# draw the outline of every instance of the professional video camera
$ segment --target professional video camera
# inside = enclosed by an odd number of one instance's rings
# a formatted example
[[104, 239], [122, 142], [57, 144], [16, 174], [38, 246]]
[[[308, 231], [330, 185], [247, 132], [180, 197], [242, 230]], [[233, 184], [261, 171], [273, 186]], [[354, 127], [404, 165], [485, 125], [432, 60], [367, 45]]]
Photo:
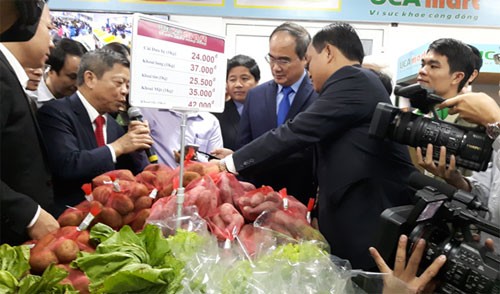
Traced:
[[[446, 255], [447, 261], [436, 277], [438, 282], [437, 293], [500, 293], [500, 256], [490, 251], [478, 242], [473, 240], [471, 229], [471, 224], [483, 231], [495, 236], [500, 237], [500, 228], [492, 223], [478, 216], [479, 211], [488, 210], [470, 193], [455, 189], [445, 183], [437, 181], [416, 171], [410, 178], [410, 186], [424, 187], [416, 192], [417, 204], [390, 208], [385, 210], [381, 215], [381, 224], [378, 243], [377, 247], [383, 258], [393, 264], [400, 234], [406, 234], [408, 238], [407, 256], [410, 256], [412, 249], [420, 238], [426, 240], [426, 246], [419, 269], [419, 275], [441, 254]], [[447, 196], [441, 190], [446, 190]], [[434, 186], [440, 186], [437, 190]]]
[[414, 147], [421, 147], [425, 152], [427, 144], [431, 143], [433, 147], [433, 159], [439, 160], [440, 146], [446, 146], [448, 164], [450, 155], [455, 155], [456, 165], [478, 171], [486, 170], [491, 157], [492, 149], [492, 141], [481, 128], [469, 128], [440, 120], [434, 108], [436, 104], [441, 103], [444, 99], [423, 88], [418, 83], [408, 86], [395, 88], [395, 94], [401, 96], [409, 98], [412, 107], [417, 108], [425, 114], [431, 111], [435, 116], [431, 118], [410, 112], [405, 112], [398, 108], [386, 103], [378, 103], [372, 119], [369, 131], [370, 136], [382, 139], [386, 137], [397, 142]]

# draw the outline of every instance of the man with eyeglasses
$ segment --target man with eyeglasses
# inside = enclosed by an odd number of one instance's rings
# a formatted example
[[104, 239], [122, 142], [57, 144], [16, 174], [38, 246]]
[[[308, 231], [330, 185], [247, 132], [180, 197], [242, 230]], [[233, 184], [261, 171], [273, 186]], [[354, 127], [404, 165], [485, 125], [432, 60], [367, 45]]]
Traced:
[[[305, 110], [317, 97], [305, 69], [306, 63], [305, 54], [311, 38], [308, 32], [301, 26], [294, 23], [286, 22], [276, 28], [269, 37], [269, 53], [266, 57], [272, 71], [273, 79], [250, 90], [247, 95], [239, 126], [239, 133], [237, 147], [240, 148], [270, 130], [274, 129], [288, 120], [292, 119], [299, 113]], [[287, 188], [288, 193], [307, 205], [308, 198], [315, 197], [316, 190], [313, 178], [312, 147], [285, 157], [263, 172], [246, 178], [257, 186], [270, 185], [276, 190]]]
[[319, 189], [317, 212], [319, 229], [330, 244], [332, 254], [349, 260], [353, 268], [372, 270], [375, 265], [367, 252], [369, 247], [375, 243], [375, 237], [380, 224], [380, 214], [386, 208], [410, 204], [411, 191], [408, 187], [409, 175], [416, 170], [410, 161], [407, 147], [389, 140], [376, 140], [368, 135], [371, 119], [378, 102], [390, 103], [389, 96], [379, 77], [370, 70], [361, 67], [364, 56], [362, 43], [354, 29], [347, 23], [336, 23], [325, 27], [316, 34], [306, 52], [309, 74], [314, 88], [320, 95], [305, 111], [300, 113], [292, 120], [271, 131], [266, 133], [219, 162], [219, 169], [245, 175], [248, 171], [254, 173], [264, 170], [268, 166], [277, 163], [279, 158], [311, 146], [315, 147], [315, 169], [317, 174]]

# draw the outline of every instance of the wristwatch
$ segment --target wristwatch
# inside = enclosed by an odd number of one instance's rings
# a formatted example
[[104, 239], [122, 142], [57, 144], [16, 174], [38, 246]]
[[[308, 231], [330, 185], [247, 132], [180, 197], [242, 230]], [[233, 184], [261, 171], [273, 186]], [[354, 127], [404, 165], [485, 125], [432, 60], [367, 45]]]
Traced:
[[500, 135], [500, 122], [496, 122], [494, 123], [488, 123], [486, 129], [486, 133], [488, 136], [489, 137], [494, 140]]

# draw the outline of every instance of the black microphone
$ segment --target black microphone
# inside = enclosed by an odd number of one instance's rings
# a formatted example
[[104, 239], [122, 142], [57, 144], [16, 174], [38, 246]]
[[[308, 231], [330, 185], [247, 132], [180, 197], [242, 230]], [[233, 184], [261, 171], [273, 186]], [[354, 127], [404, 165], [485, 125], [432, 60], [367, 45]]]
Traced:
[[469, 207], [478, 210], [488, 211], [488, 208], [483, 205], [481, 201], [477, 199], [477, 197], [466, 191], [460, 190], [453, 186], [444, 182], [435, 179], [431, 177], [425, 175], [417, 171], [415, 171], [410, 175], [409, 180], [409, 184], [413, 189], [418, 190], [422, 189], [428, 186], [435, 188], [441, 193], [447, 196], [448, 198], [459, 201], [465, 204]]
[[[143, 121], [143, 117], [140, 109], [133, 106], [129, 108], [127, 112], [130, 120], [132, 120]], [[158, 157], [153, 147], [151, 145], [151, 148], [147, 149], [145, 149], [148, 159], [150, 163], [158, 163]]]

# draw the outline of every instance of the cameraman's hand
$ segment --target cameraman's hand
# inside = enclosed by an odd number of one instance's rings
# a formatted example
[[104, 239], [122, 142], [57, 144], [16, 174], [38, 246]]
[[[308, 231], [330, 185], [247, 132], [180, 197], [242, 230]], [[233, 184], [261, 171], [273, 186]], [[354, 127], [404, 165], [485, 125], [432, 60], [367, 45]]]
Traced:
[[489, 123], [500, 122], [500, 107], [493, 98], [484, 93], [473, 93], [471, 92], [448, 99], [439, 105], [439, 108], [449, 107], [449, 114], [454, 114], [459, 113], [462, 118], [470, 122], [479, 124], [485, 126]]
[[425, 241], [422, 239], [419, 240], [415, 249], [411, 255], [407, 265], [406, 262], [406, 250], [408, 238], [404, 235], [401, 235], [398, 244], [395, 261], [394, 270], [392, 271], [375, 248], [370, 247], [369, 250], [377, 265], [381, 273], [389, 274], [384, 277], [384, 288], [383, 293], [388, 294], [415, 293], [419, 293], [423, 292], [430, 281], [434, 278], [446, 261], [446, 257], [442, 255], [435, 259], [433, 263], [418, 277], [416, 276], [425, 246]]
[[454, 155], [450, 155], [450, 162], [447, 168], [446, 163], [446, 147], [442, 146], [440, 148], [440, 153], [439, 160], [437, 166], [433, 159], [433, 145], [428, 143], [424, 160], [421, 147], [417, 147], [416, 154], [418, 164], [424, 168], [424, 169], [433, 174], [444, 179], [447, 183], [452, 185], [459, 189], [470, 192], [471, 188], [468, 182], [461, 174], [456, 168], [456, 160]]

